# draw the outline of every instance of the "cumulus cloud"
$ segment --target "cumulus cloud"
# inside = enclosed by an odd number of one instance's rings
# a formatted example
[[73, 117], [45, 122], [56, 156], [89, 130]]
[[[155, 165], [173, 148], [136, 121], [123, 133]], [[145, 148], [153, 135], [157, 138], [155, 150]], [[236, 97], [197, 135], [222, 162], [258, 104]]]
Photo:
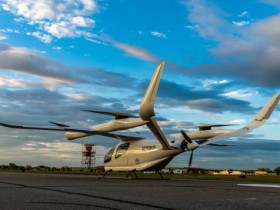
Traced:
[[166, 39], [167, 37], [167, 35], [161, 32], [156, 31], [152, 31], [151, 34], [152, 35], [156, 37], [162, 38]]
[[135, 57], [139, 59], [144, 60], [155, 63], [159, 63], [161, 61], [158, 57], [147, 50], [143, 48], [136, 46], [130, 45], [123, 43], [118, 42], [114, 42], [113, 45], [117, 48], [125, 52], [127, 55]]
[[[226, 91], [236, 85], [228, 82], [217, 84], [210, 89], [200, 90], [194, 88], [190, 86], [179, 84], [163, 79], [162, 79], [158, 93], [157, 104], [163, 104], [164, 107], [173, 107], [171, 108], [180, 107], [188, 107], [189, 109], [200, 110], [205, 112], [216, 113], [230, 112], [235, 113], [240, 113], [240, 107], [242, 107], [242, 112], [248, 114], [254, 113], [257, 109], [251, 106], [251, 105], [248, 101], [239, 99], [234, 97], [230, 97], [227, 95], [223, 95], [228, 92]], [[144, 92], [148, 82], [147, 80], [146, 83], [141, 83], [139, 88]]]
[[208, 79], [202, 82], [204, 83], [202, 84], [204, 88], [209, 89], [211, 89], [213, 86], [223, 84], [229, 83], [231, 81], [225, 80], [219, 80], [221, 81], [211, 80]]
[[93, 28], [95, 24], [95, 20], [88, 17], [98, 11], [97, 3], [93, 0], [79, 0], [75, 1], [61, 0], [56, 1], [52, 0], [40, 0], [36, 1], [22, 0], [6, 0], [1, 2], [0, 0], [2, 9], [7, 11], [11, 13], [20, 18], [19, 20], [27, 22], [28, 24], [36, 27], [37, 31], [33, 32], [28, 32], [28, 34], [34, 36], [38, 38], [42, 41], [48, 43], [52, 42], [52, 36], [59, 39], [65, 37], [77, 37], [90, 34], [86, 32], [88, 28]]
[[221, 95], [225, 96], [239, 99], [240, 98], [245, 98], [257, 95], [258, 93], [258, 91], [253, 91], [250, 89], [243, 89], [239, 90], [236, 90], [227, 92]]
[[[195, 29], [200, 36], [206, 40], [210, 40], [216, 43], [213, 47], [208, 49], [216, 60], [217, 64], [207, 64], [195, 67], [198, 73], [206, 76], [213, 75], [217, 76], [218, 75], [227, 77], [230, 75], [237, 77], [242, 80], [257, 85], [272, 87], [280, 87], [280, 82], [278, 79], [280, 76], [280, 62], [279, 58], [280, 54], [279, 47], [280, 49], [280, 32], [279, 28], [275, 26], [280, 24], [280, 16], [278, 15], [272, 16], [262, 20], [257, 21], [245, 27], [237, 27], [225, 18], [224, 12], [212, 3], [202, 0], [196, 1], [190, 0], [192, 1], [185, 1], [184, 4], [189, 12], [188, 18], [193, 25], [199, 25]], [[246, 22], [236, 22], [236, 24], [242, 25], [246, 24]], [[266, 1], [264, 2], [276, 3], [276, 1]]]
[[245, 17], [249, 15], [248, 11], [243, 11], [242, 13], [237, 16], [239, 17], [242, 18], [240, 17]]
[[27, 32], [27, 35], [36, 37], [37, 38], [43, 42], [46, 43], [51, 43], [52, 41], [53, 40], [51, 35], [45, 34], [41, 32], [37, 31], [38, 32]]
[[270, 5], [278, 9], [280, 9], [280, 2], [277, 0], [259, 0], [259, 1], [268, 5]]
[[0, 40], [4, 40], [7, 39], [7, 36], [3, 35], [0, 34]]
[[[93, 68], [82, 68], [67, 66], [53, 60], [43, 57], [35, 52], [31, 50], [26, 48], [14, 47], [4, 44], [0, 44], [0, 70], [8, 71], [6, 70], [22, 73], [36, 77], [41, 79], [41, 84], [51, 90], [53, 90], [58, 86], [65, 84], [88, 84], [103, 85], [122, 88], [126, 88], [133, 85], [131, 81], [134, 81], [130, 76], [119, 73], [108, 72], [103, 69]], [[56, 49], [58, 50], [61, 48], [57, 47]]]
[[[107, 45], [110, 43], [112, 46], [125, 52], [125, 55], [131, 56], [135, 58], [152, 62], [158, 62], [158, 57], [144, 48], [115, 41], [103, 35], [95, 34], [88, 30], [95, 27], [95, 21], [92, 17], [92, 15], [98, 12], [99, 8], [96, 1], [92, 0], [80, 0], [76, 1], [60, 0], [45, 0], [33, 1], [23, 0], [25, 1], [17, 0], [0, 0], [2, 9], [11, 13], [17, 17], [17, 21], [24, 21], [28, 24], [35, 27], [36, 31], [28, 31], [26, 34], [37, 38], [41, 41], [48, 44], [53, 42], [55, 39], [83, 37], [89, 41], [98, 44]], [[164, 33], [154, 31], [151, 35], [163, 38], [168, 38]], [[0, 34], [0, 39], [6, 39], [6, 36]]]
[[0, 76], [0, 86], [3, 87], [4, 87], [23, 88], [27, 87], [31, 85], [31, 81], [27, 81], [23, 79], [19, 78], [10, 77], [6, 76]]
[[0, 44], [0, 69], [5, 70], [10, 70], [46, 78], [51, 78], [55, 80], [59, 81], [63, 83], [71, 83], [75, 81], [79, 81], [75, 76], [68, 72], [66, 74], [66, 68], [62, 65], [56, 62], [40, 56], [30, 50], [26, 48], [12, 47], [4, 44]]
[[198, 32], [201, 37], [205, 38], [209, 38], [217, 40], [223, 39], [226, 38], [222, 36], [221, 32], [225, 32], [230, 29], [226, 28], [227, 23], [222, 17], [225, 15], [224, 12], [217, 7], [213, 4], [209, 2], [202, 0], [190, 0], [188, 1], [182, 1], [182, 4], [186, 6], [189, 12], [188, 17], [192, 24], [196, 26], [194, 29]]
[[249, 25], [250, 23], [250, 21], [232, 21], [233, 24], [240, 27], [243, 26]]

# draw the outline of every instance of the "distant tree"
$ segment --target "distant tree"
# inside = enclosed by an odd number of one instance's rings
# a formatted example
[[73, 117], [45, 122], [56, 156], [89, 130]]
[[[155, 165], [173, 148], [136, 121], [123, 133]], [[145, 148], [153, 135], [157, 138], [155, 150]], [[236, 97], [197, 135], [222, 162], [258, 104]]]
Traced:
[[59, 169], [55, 167], [51, 167], [50, 170], [53, 171], [59, 171]]
[[41, 165], [34, 167], [38, 170], [46, 171], [50, 171], [50, 167], [42, 165]]
[[14, 163], [9, 163], [9, 169], [12, 170], [17, 170], [18, 168], [18, 166]]
[[18, 168], [21, 172], [25, 172], [25, 170], [26, 170], [24, 166], [18, 166]]
[[72, 171], [72, 168], [67, 166], [63, 166], [62, 168], [61, 166], [61, 171]]
[[279, 166], [274, 169], [274, 170], [278, 177], [280, 174], [280, 166]]
[[269, 173], [273, 172], [271, 169], [267, 168], [258, 168], [257, 171], [265, 171]]
[[30, 165], [26, 165], [25, 168], [27, 170], [32, 170], [33, 167]]
[[1, 165], [0, 168], [2, 170], [8, 170], [9, 168], [9, 166], [7, 165]]

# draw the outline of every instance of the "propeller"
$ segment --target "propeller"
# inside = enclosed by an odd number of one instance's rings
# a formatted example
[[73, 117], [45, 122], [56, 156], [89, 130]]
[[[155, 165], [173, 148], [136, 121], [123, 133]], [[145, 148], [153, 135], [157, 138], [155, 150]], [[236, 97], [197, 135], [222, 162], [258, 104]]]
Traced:
[[192, 141], [188, 135], [181, 129], [181, 131], [180, 131], [184, 138], [184, 141], [185, 139], [188, 143], [192, 143]]
[[193, 151], [192, 149], [191, 153], [188, 164], [188, 168], [190, 169], [192, 164], [193, 156]]
[[183, 136], [185, 141], [186, 141], [191, 145], [195, 147], [192, 149], [188, 147], [188, 149], [191, 149], [191, 152], [188, 164], [188, 168], [190, 169], [192, 164], [193, 158], [193, 153], [194, 149], [198, 147], [199, 145], [195, 142], [193, 142], [187, 134], [181, 129], [181, 131], [180, 131], [182, 135]]

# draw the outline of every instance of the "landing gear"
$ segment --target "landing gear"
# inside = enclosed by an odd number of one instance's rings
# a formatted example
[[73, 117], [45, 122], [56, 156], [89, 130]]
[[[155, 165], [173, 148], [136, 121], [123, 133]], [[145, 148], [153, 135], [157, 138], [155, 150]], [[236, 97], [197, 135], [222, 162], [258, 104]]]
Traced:
[[157, 172], [160, 176], [161, 180], [163, 180], [163, 177], [161, 171], [157, 171]]
[[112, 169], [106, 171], [105, 172], [102, 177], [103, 178], [110, 172], [112, 172]]
[[133, 173], [134, 173], [135, 178], [138, 179], [138, 177], [136, 173], [136, 170], [131, 170], [133, 171], [128, 171], [128, 173], [126, 175], [126, 180], [130, 174]]

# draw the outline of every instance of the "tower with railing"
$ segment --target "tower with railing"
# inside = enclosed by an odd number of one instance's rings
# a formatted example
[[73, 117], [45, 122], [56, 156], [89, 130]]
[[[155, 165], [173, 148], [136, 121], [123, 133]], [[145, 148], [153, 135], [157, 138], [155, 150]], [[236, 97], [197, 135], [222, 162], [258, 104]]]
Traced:
[[95, 145], [93, 144], [85, 144], [82, 146], [84, 146], [82, 150], [82, 157], [81, 166], [82, 170], [87, 171], [92, 171], [95, 165]]

